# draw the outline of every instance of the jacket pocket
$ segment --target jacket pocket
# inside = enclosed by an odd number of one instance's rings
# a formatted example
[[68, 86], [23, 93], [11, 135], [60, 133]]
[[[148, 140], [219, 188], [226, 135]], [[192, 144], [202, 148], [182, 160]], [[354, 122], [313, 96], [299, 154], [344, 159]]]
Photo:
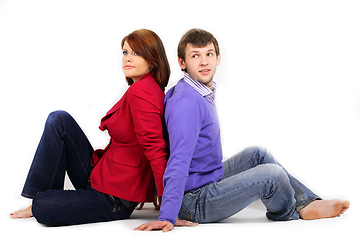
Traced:
[[141, 164], [141, 154], [135, 154], [137, 153], [131, 154], [123, 152], [115, 152], [112, 159], [114, 163], [136, 168], [137, 167]]

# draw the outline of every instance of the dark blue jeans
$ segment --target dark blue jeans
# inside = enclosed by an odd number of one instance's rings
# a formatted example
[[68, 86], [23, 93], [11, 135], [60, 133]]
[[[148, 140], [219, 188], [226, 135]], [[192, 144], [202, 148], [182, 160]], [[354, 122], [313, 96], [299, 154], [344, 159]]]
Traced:
[[[37, 220], [40, 223], [52, 226], [67, 225], [109, 221], [129, 218], [137, 203], [125, 201], [97, 191], [91, 187], [89, 179], [92, 169], [90, 162], [91, 157], [94, 151], [87, 138], [77, 123], [67, 112], [61, 111], [56, 111], [49, 115], [45, 125], [44, 131], [38, 146], [21, 195], [25, 197], [33, 199], [32, 208], [33, 215]], [[66, 172], [76, 190], [63, 190], [64, 184], [64, 180]]]

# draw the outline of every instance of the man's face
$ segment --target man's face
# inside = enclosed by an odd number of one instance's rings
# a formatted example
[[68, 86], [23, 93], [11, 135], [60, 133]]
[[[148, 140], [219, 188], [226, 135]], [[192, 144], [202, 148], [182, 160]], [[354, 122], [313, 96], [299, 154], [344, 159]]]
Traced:
[[213, 43], [211, 43], [203, 47], [198, 47], [188, 44], [185, 49], [185, 61], [179, 57], [178, 61], [180, 66], [183, 70], [186, 69], [186, 71], [191, 77], [193, 79], [202, 83], [212, 90], [212, 83], [213, 77], [216, 71], [216, 67], [220, 64], [220, 60], [221, 58], [220, 53], [217, 57]]

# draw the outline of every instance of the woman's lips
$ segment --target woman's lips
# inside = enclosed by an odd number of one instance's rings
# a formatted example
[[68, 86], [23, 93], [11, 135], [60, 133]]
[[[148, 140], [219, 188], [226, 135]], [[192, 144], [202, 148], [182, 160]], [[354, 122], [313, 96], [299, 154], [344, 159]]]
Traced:
[[127, 69], [133, 69], [135, 67], [131, 65], [125, 65], [124, 68]]

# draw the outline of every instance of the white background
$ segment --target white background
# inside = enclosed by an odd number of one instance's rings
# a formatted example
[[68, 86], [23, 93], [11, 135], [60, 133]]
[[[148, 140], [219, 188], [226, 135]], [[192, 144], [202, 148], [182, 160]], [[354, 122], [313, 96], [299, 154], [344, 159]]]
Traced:
[[[25, 237], [36, 235], [42, 239], [48, 238], [59, 239], [79, 234], [86, 239], [105, 237], [117, 238], [134, 237], [148, 238], [200, 236], [218, 238], [223, 236], [280, 239], [318, 237], [342, 237], [358, 235], [355, 224], [359, 210], [359, 189], [360, 79], [360, 4], [356, 1], [235, 1], [231, 0], [213, 1], [149, 1], [31, 0], [0, 0], [0, 51], [1, 157], [0, 180], [2, 196], [0, 215], [2, 235]], [[202, 225], [196, 228], [178, 228], [169, 235], [163, 235], [159, 232], [147, 233], [134, 232], [130, 230], [143, 222], [152, 221], [156, 216], [150, 205], [142, 212], [136, 212], [131, 220], [58, 228], [48, 228], [36, 223], [35, 219], [21, 220], [11, 220], [8, 213], [29, 206], [30, 200], [19, 197], [48, 113], [55, 110], [66, 110], [77, 120], [95, 148], [104, 148], [109, 140], [107, 134], [98, 130], [100, 119], [121, 96], [127, 88], [121, 69], [121, 39], [134, 30], [141, 28], [151, 29], [161, 37], [166, 48], [172, 72], [168, 89], [175, 84], [182, 76], [177, 60], [176, 48], [179, 40], [186, 31], [195, 27], [211, 31], [219, 41], [222, 60], [214, 79], [218, 84], [217, 107], [221, 123], [224, 159], [248, 146], [257, 145], [265, 147], [295, 176], [325, 199], [339, 198], [351, 200], [350, 210], [340, 218], [315, 221], [297, 221], [282, 223], [267, 221], [260, 202], [222, 223]]]

